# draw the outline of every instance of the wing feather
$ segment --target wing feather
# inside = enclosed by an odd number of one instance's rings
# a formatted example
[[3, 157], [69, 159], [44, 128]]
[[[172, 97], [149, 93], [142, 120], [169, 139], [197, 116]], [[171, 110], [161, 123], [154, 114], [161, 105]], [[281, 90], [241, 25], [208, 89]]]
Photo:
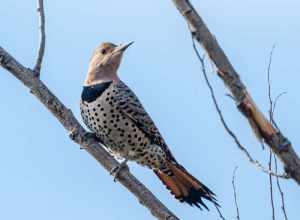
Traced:
[[124, 114], [124, 115], [132, 120], [138, 128], [142, 130], [151, 140], [155, 144], [162, 147], [162, 148], [166, 153], [167, 157], [175, 162], [176, 162], [175, 158], [174, 158], [160, 133], [153, 121], [146, 111], [141, 103], [137, 97], [134, 93], [127, 85], [120, 81], [114, 85], [116, 91], [116, 98], [115, 103], [120, 109]]

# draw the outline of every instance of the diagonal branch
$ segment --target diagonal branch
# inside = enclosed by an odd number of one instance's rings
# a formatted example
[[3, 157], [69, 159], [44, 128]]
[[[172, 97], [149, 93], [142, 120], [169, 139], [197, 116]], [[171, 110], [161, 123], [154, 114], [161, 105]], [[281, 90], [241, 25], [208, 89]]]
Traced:
[[34, 69], [33, 68], [34, 76], [39, 77], [40, 77], [41, 67], [42, 64], [45, 51], [46, 38], [45, 29], [45, 19], [44, 4], [43, 0], [37, 0], [38, 6], [37, 10], [39, 17], [39, 46], [36, 63]]
[[[1, 47], [0, 48], [0, 65], [8, 71], [24, 84], [30, 91], [58, 120], [67, 131], [72, 139], [90, 154], [108, 171], [110, 171], [120, 164], [98, 143], [99, 142], [88, 135], [88, 134], [76, 119], [71, 110], [66, 107], [47, 87], [41, 80], [34, 76], [34, 72], [20, 64], [20, 63]], [[140, 182], [130, 173], [129, 169], [122, 169], [116, 179], [133, 194], [136, 196], [140, 203], [151, 211], [151, 212], [157, 219], [164, 220], [178, 220], [178, 218], [169, 210]]]
[[193, 34], [198, 42], [205, 50], [217, 69], [218, 75], [230, 91], [235, 100], [236, 100], [237, 106], [241, 113], [245, 116], [253, 130], [259, 139], [263, 140], [267, 144], [283, 163], [286, 172], [300, 185], [300, 160], [292, 146], [291, 142], [282, 134], [280, 130], [273, 126], [258, 108], [240, 78], [222, 49], [215, 38], [211, 33], [196, 10], [195, 10], [189, 0], [172, 0], [179, 11], [187, 22], [194, 29]]
[[208, 78], [205, 66], [204, 58], [201, 57], [199, 53], [195, 44], [194, 36], [192, 34], [192, 45], [196, 55], [201, 65], [201, 70], [204, 77], [206, 83], [208, 87], [216, 110], [222, 124], [226, 131], [229, 135], [233, 139], [237, 146], [246, 156], [250, 162], [256, 166], [262, 171], [270, 175], [282, 178], [288, 178], [290, 177], [285, 174], [278, 174], [274, 172], [270, 169], [265, 168], [259, 161], [255, 160], [243, 145], [242, 145], [237, 136], [229, 127], [226, 122], [221, 110], [214, 92], [214, 90]]

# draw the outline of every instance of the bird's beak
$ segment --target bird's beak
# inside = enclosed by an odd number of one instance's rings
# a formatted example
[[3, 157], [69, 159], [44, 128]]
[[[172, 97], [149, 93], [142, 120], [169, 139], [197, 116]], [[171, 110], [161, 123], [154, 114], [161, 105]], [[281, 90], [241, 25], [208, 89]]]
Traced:
[[134, 41], [132, 41], [132, 42], [118, 46], [119, 47], [116, 47], [114, 52], [119, 52], [123, 53], [128, 47], [134, 43]]

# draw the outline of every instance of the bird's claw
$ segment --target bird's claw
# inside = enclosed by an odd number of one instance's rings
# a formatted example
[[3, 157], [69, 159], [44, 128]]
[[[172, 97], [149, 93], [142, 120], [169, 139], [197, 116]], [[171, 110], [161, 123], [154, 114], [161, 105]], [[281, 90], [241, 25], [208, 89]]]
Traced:
[[84, 135], [84, 137], [86, 140], [89, 139], [98, 139], [95, 133], [91, 132], [86, 132]]

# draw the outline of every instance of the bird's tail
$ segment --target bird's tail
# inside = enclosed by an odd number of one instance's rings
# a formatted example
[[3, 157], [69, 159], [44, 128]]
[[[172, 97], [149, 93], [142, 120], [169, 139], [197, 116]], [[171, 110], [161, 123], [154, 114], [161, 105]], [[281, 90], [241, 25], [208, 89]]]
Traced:
[[164, 184], [171, 192], [175, 197], [177, 199], [181, 202], [185, 202], [192, 206], [194, 205], [202, 210], [202, 206], [209, 210], [205, 203], [203, 202], [203, 198], [213, 203], [214, 205], [219, 206], [215, 197], [215, 194], [203, 184], [185, 170], [185, 168], [175, 162], [168, 162], [167, 164], [168, 168], [168, 172], [163, 172], [159, 170], [153, 170], [156, 174]]

